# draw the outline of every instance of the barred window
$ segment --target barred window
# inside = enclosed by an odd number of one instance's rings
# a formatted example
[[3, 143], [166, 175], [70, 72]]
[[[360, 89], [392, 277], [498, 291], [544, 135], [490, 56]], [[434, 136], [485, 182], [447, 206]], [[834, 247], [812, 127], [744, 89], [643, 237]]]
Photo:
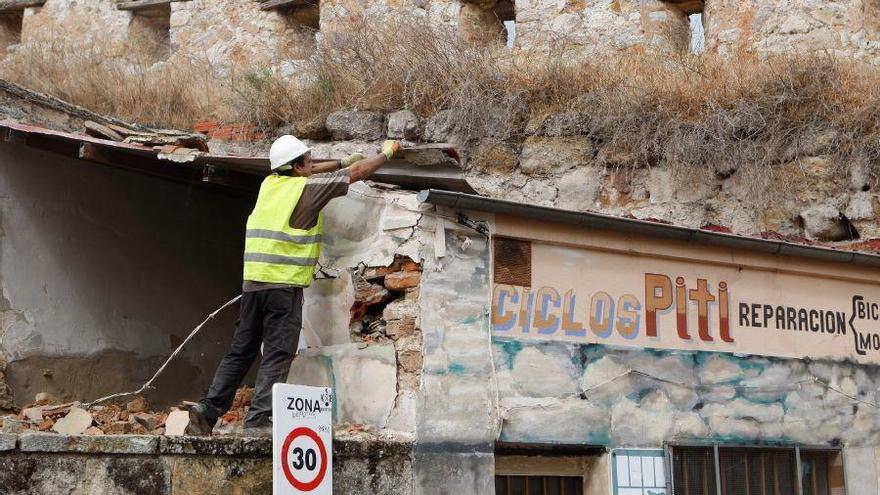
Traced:
[[495, 495], [583, 495], [583, 478], [574, 476], [495, 476]]
[[[839, 451], [786, 448], [743, 448], [721, 447], [717, 449], [717, 465], [714, 447], [672, 447], [672, 489], [674, 495], [797, 495], [798, 476], [801, 475], [801, 495], [845, 495], [842, 457]], [[800, 473], [796, 462], [800, 455]]]

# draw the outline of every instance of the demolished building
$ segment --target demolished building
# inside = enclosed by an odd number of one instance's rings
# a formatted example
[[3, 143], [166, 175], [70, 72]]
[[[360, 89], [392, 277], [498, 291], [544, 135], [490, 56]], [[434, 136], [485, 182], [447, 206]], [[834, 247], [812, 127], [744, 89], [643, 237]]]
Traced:
[[[369, 184], [357, 184], [327, 208], [326, 238], [317, 281], [306, 292], [304, 347], [293, 362], [289, 382], [333, 387], [337, 492], [349, 493], [700, 493], [870, 494], [880, 490], [877, 334], [880, 257], [869, 252], [871, 241], [826, 247], [548, 207], [475, 195], [448, 152], [434, 147], [431, 163], [390, 165]], [[242, 231], [265, 165], [263, 158], [209, 152], [181, 145], [124, 142], [72, 131], [89, 121], [108, 127], [120, 125], [30, 94], [25, 105], [15, 91], [4, 93], [25, 116], [0, 123], [0, 342], [9, 401], [24, 407], [38, 391], [81, 402], [140, 386], [201, 318], [240, 290]], [[94, 492], [165, 493], [267, 492], [272, 481], [269, 440], [226, 435], [203, 439], [162, 435], [71, 435], [22, 431], [0, 434], [0, 484], [12, 493]], [[209, 323], [147, 395], [156, 404], [174, 404], [203, 390], [234, 329], [234, 310]], [[314, 143], [328, 155], [347, 152], [348, 143]]]

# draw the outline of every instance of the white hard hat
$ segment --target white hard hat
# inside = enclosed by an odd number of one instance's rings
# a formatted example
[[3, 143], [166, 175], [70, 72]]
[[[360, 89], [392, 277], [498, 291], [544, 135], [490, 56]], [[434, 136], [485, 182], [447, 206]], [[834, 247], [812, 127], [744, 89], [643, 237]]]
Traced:
[[284, 135], [274, 141], [271, 146], [269, 154], [271, 170], [275, 170], [312, 150], [301, 141], [295, 137], [290, 135]]

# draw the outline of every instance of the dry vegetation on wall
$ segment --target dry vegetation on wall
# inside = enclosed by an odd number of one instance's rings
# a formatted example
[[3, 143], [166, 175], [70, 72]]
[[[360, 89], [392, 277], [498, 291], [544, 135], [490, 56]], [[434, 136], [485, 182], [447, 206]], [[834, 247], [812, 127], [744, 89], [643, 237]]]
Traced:
[[321, 122], [330, 111], [347, 108], [394, 110], [409, 108], [426, 117], [442, 109], [452, 110], [459, 137], [468, 142], [486, 135], [518, 143], [531, 134], [589, 136], [602, 151], [596, 157], [597, 163], [622, 168], [674, 164], [678, 170], [698, 169], [722, 176], [747, 164], [756, 181], [775, 180], [766, 167], [804, 155], [833, 155], [836, 163], [875, 163], [880, 157], [880, 69], [853, 61], [838, 60], [828, 56], [776, 56], [760, 60], [745, 54], [725, 59], [638, 52], [619, 53], [605, 57], [577, 57], [561, 39], [545, 53], [512, 53], [500, 46], [487, 47], [467, 44], [448, 28], [433, 26], [418, 18], [405, 18], [392, 25], [367, 19], [343, 32], [325, 33], [318, 53], [301, 64], [292, 78], [266, 68], [234, 68], [224, 76], [206, 62], [157, 64], [148, 69], [104, 56], [99, 46], [84, 51], [42, 42], [23, 45], [7, 62], [2, 76], [99, 111], [154, 125], [185, 127], [206, 117], [253, 122], [265, 128]]
[[44, 92], [100, 113], [156, 127], [190, 128], [200, 117], [222, 111], [223, 88], [215, 81], [215, 69], [205, 60], [195, 58], [175, 63], [152, 63], [152, 54], [155, 50], [149, 39], [136, 42], [132, 46], [140, 47], [138, 51], [124, 51], [110, 40], [81, 41], [79, 45], [70, 40], [47, 33], [44, 37], [35, 37], [22, 44], [0, 64], [0, 77], [37, 91]]

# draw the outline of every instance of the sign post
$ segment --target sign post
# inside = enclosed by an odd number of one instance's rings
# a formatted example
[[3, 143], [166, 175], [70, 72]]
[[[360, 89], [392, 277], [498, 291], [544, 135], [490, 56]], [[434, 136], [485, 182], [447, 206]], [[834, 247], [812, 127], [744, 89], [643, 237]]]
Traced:
[[332, 392], [330, 388], [277, 383], [273, 387], [273, 491], [274, 495], [289, 494], [332, 495]]

